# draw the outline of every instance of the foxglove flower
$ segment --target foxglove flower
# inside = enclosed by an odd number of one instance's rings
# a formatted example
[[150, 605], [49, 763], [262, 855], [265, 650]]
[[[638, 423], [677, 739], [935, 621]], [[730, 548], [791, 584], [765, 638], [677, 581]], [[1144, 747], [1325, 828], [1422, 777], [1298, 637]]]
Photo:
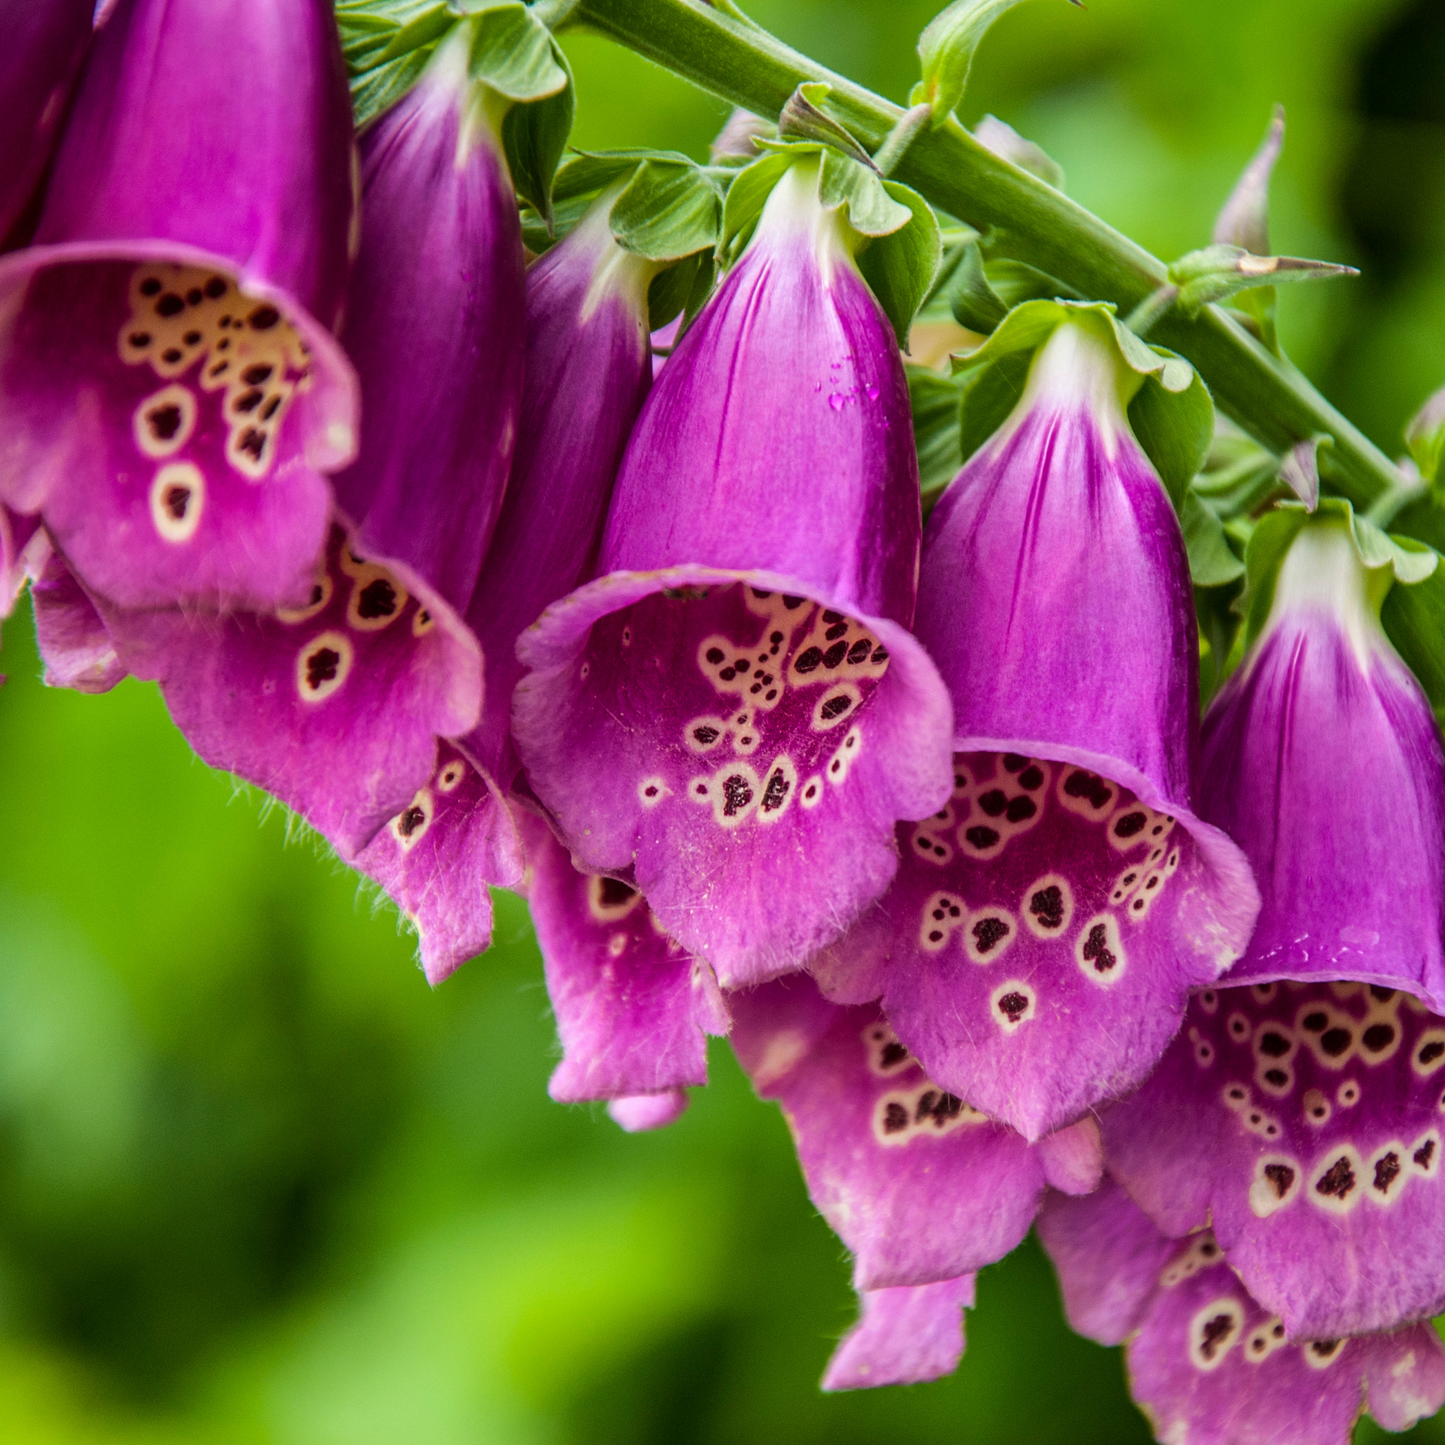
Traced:
[[114, 641], [95, 604], [48, 542], [44, 532], [38, 532], [27, 548], [25, 574], [30, 580], [37, 647], [44, 665], [44, 684], [92, 694], [107, 692], [125, 678], [127, 671], [117, 655]]
[[1225, 1262], [1224, 1252], [1210, 1230], [1173, 1240], [1160, 1233], [1113, 1182], [1086, 1199], [1051, 1196], [1040, 1215], [1039, 1234], [1057, 1269], [1070, 1324], [1080, 1333], [1109, 1346], [1127, 1340], [1131, 1391], [1162, 1441], [1189, 1441], [1193, 1445], [1347, 1445], [1364, 1408], [1387, 1430], [1403, 1431], [1445, 1404], [1445, 1347], [1428, 1323], [1380, 1334], [1292, 1343], [1283, 1321], [1254, 1299]]
[[962, 1311], [975, 1305], [975, 1276], [971, 1274], [922, 1286], [889, 1288], [860, 1293], [860, 1320], [838, 1345], [825, 1371], [821, 1388], [830, 1391], [916, 1383], [942, 1378], [956, 1369], [966, 1346]]
[[518, 645], [530, 669], [514, 696], [513, 733], [530, 781], [580, 865], [593, 872], [630, 873], [670, 936], [715, 967], [724, 986], [751, 983], [798, 966], [882, 892], [895, 872], [894, 820], [929, 816], [949, 793], [947, 698], [933, 666], [905, 629], [912, 620], [919, 525], [917, 477], [904, 377], [890, 326], [852, 261], [843, 217], [818, 203], [816, 163], [795, 163], [768, 199], [750, 246], [665, 365], [638, 421], [617, 482], [594, 581], [553, 606]]
[[203, 758], [276, 794], [327, 837], [349, 863], [392, 818], [405, 844], [421, 845], [423, 797], [444, 793], [487, 814], [490, 831], [469, 843], [467, 863], [485, 862], [490, 872], [472, 878], [482, 908], [489, 907], [481, 877], [499, 875], [494, 855], [515, 848], [515, 831], [468, 760], [437, 740], [459, 737], [477, 725], [481, 703], [481, 653], [461, 616], [497, 509], [515, 432], [522, 360], [523, 284], [519, 225], [498, 140], [471, 102], [464, 54], [448, 45], [410, 94], [368, 131], [363, 144], [365, 233], [350, 300], [364, 387], [380, 398], [362, 459], [336, 482], [341, 515], [304, 605], [262, 614], [101, 608], [123, 663], [139, 676], [159, 679], [175, 721]]
[[855, 1256], [854, 1287], [864, 1292], [957, 1279], [1001, 1258], [1020, 1242], [1030, 1226], [1046, 1182], [1073, 1191], [1090, 1191], [1099, 1181], [1098, 1130], [1091, 1119], [1033, 1146], [933, 1082], [875, 1006], [844, 1008], [828, 1003], [807, 978], [787, 978], [729, 995], [734, 1050], [761, 1097], [778, 1100], [788, 1120], [813, 1201]]
[[358, 865], [386, 888], [419, 928], [423, 969], [436, 984], [488, 944], [492, 915], [486, 882], [510, 886], [519, 882], [514, 825], [500, 798], [510, 790], [518, 768], [509, 740], [510, 696], [522, 669], [515, 656], [516, 637], [550, 603], [580, 582], [592, 564], [620, 456], [649, 384], [646, 296], [653, 266], [616, 245], [608, 225], [611, 196], [599, 202], [567, 237], [530, 267], [526, 279], [526, 370], [512, 471], [497, 528], [465, 616], [486, 652], [485, 699], [479, 723], [460, 744], [471, 764], [453, 788], [446, 769], [456, 750], [446, 751], [438, 775], [364, 851]]
[[1445, 762], [1430, 702], [1390, 644], [1379, 622], [1380, 588], [1393, 578], [1387, 567], [1368, 574], [1344, 522], [1320, 520], [1305, 525], [1289, 548], [1278, 573], [1267, 621], [1253, 650], [1209, 710], [1204, 726], [1203, 815], [1237, 839], [1253, 866], [1264, 902], [1249, 950], [1231, 972], [1231, 981], [1348, 978], [1408, 990], [1445, 1013]]
[[1130, 431], [1120, 392], [1130, 377], [1100, 316], [1081, 312], [1059, 324], [1033, 362], [1025, 393], [1007, 423], [968, 462], [932, 513], [924, 549], [918, 631], [950, 685], [956, 717], [954, 795], [933, 817], [899, 831], [904, 862], [890, 894], [814, 969], [829, 996], [849, 1004], [880, 997], [890, 1022], [932, 1081], [1033, 1140], [1140, 1081], [1177, 1029], [1189, 986], [1211, 981], [1241, 953], [1259, 903], [1247, 867], [1235, 845], [1192, 812], [1196, 743], [1197, 634], [1183, 540], [1166, 492]]
[[4, 0], [0, 5], [0, 31], [6, 38], [0, 57], [0, 241], [4, 240], [26, 206], [49, 159], [73, 84], [91, 37], [95, 0]]
[[27, 514], [41, 513], [58, 546], [87, 588], [117, 605], [147, 608], [181, 604], [271, 607], [302, 602], [329, 523], [326, 473], [350, 462], [355, 450], [356, 379], [332, 334], [345, 286], [352, 215], [350, 102], [331, 9], [323, 0], [117, 0], [96, 37], [64, 131], [32, 246], [0, 261], [0, 502]]

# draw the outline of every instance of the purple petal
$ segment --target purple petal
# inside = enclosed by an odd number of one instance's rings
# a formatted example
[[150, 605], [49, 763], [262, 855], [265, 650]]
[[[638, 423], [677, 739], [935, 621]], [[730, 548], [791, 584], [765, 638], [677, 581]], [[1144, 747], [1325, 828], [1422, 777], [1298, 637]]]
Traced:
[[55, 538], [87, 587], [119, 606], [160, 606], [175, 601], [233, 607], [291, 603], [325, 538], [329, 494], [318, 472], [346, 464], [355, 448], [356, 379], [330, 332], [345, 283], [350, 218], [350, 110], [330, 7], [315, 0], [122, 0], [97, 36], [49, 183], [35, 246], [0, 260], [0, 497], [19, 511], [44, 511]]
[[[912, 618], [919, 499], [902, 369], [890, 328], [847, 253], [838, 217], [819, 208], [807, 166], [797, 166], [770, 197], [752, 243], [669, 359], [644, 406], [617, 481], [597, 569], [605, 576], [550, 609], [518, 643], [521, 660], [533, 670], [514, 696], [513, 732], [531, 783], [581, 864], [600, 873], [631, 869], [665, 928], [732, 987], [797, 967], [881, 893], [896, 867], [892, 823], [933, 813], [947, 798], [948, 705], [931, 662], [902, 630]], [[726, 666], [705, 661], [710, 651], [728, 654]], [[870, 662], [881, 642], [888, 668]]]
[[1311, 524], [1295, 540], [1278, 577], [1271, 616], [1258, 645], [1211, 708], [1205, 726], [1203, 814], [1239, 841], [1254, 869], [1264, 900], [1257, 931], [1230, 979], [1347, 977], [1409, 990], [1445, 1009], [1445, 867], [1445, 761], [1430, 703], [1388, 642], [1366, 597], [1367, 578], [1344, 527]]
[[490, 779], [448, 742], [437, 739], [435, 772], [409, 803], [353, 860], [355, 866], [381, 885], [417, 930], [423, 972], [435, 987], [468, 960], [490, 947], [493, 914], [489, 885], [516, 887], [522, 882], [522, 849], [512, 812]]
[[0, 56], [0, 239], [4, 238], [28, 202], [48, 160], [73, 84], [91, 38], [94, 0], [4, 0], [0, 5], [0, 31], [6, 38]]
[[1445, 1309], [1445, 1198], [1440, 1181], [1445, 1107], [1445, 1022], [1405, 993], [1361, 984], [1269, 984], [1200, 993], [1192, 1003], [1184, 1031], [1138, 1094], [1104, 1114], [1103, 1131], [1109, 1169], [1162, 1231], [1177, 1236], [1208, 1222], [1256, 1300], [1282, 1317], [1291, 1338], [1322, 1338], [1387, 1328]]
[[733, 1046], [761, 1097], [778, 1099], [789, 1121], [812, 1200], [855, 1255], [854, 1284], [861, 1291], [950, 1280], [1001, 1258], [1025, 1236], [1044, 1186], [1043, 1160], [1021, 1138], [934, 1084], [874, 1007], [843, 1009], [826, 1002], [807, 979], [785, 979], [728, 997], [734, 1019]]
[[1070, 1195], [1087, 1195], [1099, 1188], [1103, 1175], [1103, 1156], [1101, 1135], [1095, 1118], [1087, 1117], [1040, 1140], [1037, 1146], [1047, 1182], [1054, 1189]]
[[268, 614], [197, 615], [173, 609], [150, 612], [104, 609], [104, 617], [124, 664], [138, 676], [159, 680], [173, 719], [202, 758], [273, 793], [330, 840], [344, 859], [351, 862], [382, 826], [403, 812], [437, 772], [437, 738], [460, 735], [475, 723], [481, 658], [466, 631], [446, 629], [386, 568], [358, 558], [335, 528], [323, 570], [303, 608]]
[[833, 1391], [929, 1381], [953, 1373], [965, 1349], [963, 1310], [973, 1306], [975, 1277], [971, 1274], [922, 1286], [888, 1288], [860, 1293], [860, 1320], [838, 1346], [830, 1360], [822, 1382], [823, 1390]]
[[604, 578], [556, 605], [518, 646], [524, 662], [537, 669], [519, 684], [514, 700], [514, 731], [531, 780], [582, 867], [619, 873], [630, 869], [664, 928], [690, 951], [712, 962], [724, 987], [745, 985], [790, 969], [828, 942], [886, 887], [897, 867], [894, 820], [929, 815], [945, 800], [953, 774], [937, 775], [945, 757], [950, 715], [931, 663], [904, 629], [884, 619], [855, 617], [798, 592], [796, 579], [754, 573], [746, 579], [700, 567]]
[[465, 61], [469, 29], [462, 26], [409, 94], [368, 129], [361, 142], [363, 238], [352, 279], [342, 339], [360, 374], [365, 401], [359, 460], [334, 480], [339, 509], [354, 525], [361, 550], [387, 558], [392, 569], [424, 581], [459, 614], [466, 611], [501, 504], [519, 421], [525, 317], [523, 255], [516, 202], [498, 137], [474, 112]]
[[523, 670], [515, 655], [516, 639], [547, 607], [590, 575], [617, 466], [649, 384], [646, 297], [652, 266], [618, 247], [608, 225], [611, 199], [593, 209], [569, 235], [528, 269], [526, 281], [527, 363], [516, 452], [497, 530], [466, 616], [487, 656], [487, 697], [480, 726], [467, 740], [468, 750], [507, 788], [517, 771], [509, 740], [510, 698]]
[[564, 1055], [548, 1086], [553, 1098], [565, 1102], [653, 1094], [707, 1082], [706, 1034], [727, 1032], [728, 1016], [706, 965], [695, 961], [662, 931], [639, 891], [614, 878], [580, 873], [544, 821], [519, 808], [518, 818], [527, 851], [529, 900]]
[[615, 1098], [608, 1103], [607, 1112], [616, 1124], [628, 1133], [647, 1132], [672, 1124], [686, 1110], [689, 1100], [686, 1091], [679, 1087], [657, 1093]]
[[1144, 1079], [1178, 1028], [1190, 986], [1213, 981], [1221, 967], [1215, 879], [1194, 839], [1173, 816], [1150, 809], [1125, 788], [1086, 769], [1016, 754], [958, 754], [954, 798], [937, 816], [898, 831], [903, 860], [891, 891], [846, 937], [811, 965], [826, 994], [854, 1004], [880, 995], [890, 1021], [935, 1081], [1034, 1140], [1070, 1122], [1100, 1101], [1127, 1091]]
[[1347, 1445], [1365, 1402], [1380, 1424], [1394, 1431], [1407, 1428], [1445, 1403], [1445, 1349], [1430, 1325], [1410, 1326], [1390, 1333], [1291, 1344], [1283, 1321], [1256, 1302], [1225, 1262], [1224, 1253], [1209, 1231], [1169, 1241], [1112, 1185], [1083, 1200], [1051, 1197], [1040, 1217], [1040, 1234], [1058, 1270], [1071, 1324], [1090, 1337], [1112, 1344], [1133, 1333], [1128, 1349], [1131, 1394], [1147, 1413], [1159, 1439], [1211, 1445]]
[[119, 659], [111, 636], [93, 602], [60, 557], [50, 549], [36, 569], [31, 589], [38, 650], [45, 667], [44, 680], [47, 686], [67, 687], [90, 695], [107, 692], [125, 678], [127, 671]]

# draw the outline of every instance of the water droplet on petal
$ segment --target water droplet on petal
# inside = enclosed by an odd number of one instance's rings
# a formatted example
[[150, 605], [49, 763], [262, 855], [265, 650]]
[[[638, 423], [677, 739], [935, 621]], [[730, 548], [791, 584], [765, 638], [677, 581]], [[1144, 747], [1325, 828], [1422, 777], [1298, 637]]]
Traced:
[[844, 406], [846, 399], [842, 393], [835, 392], [830, 394], [828, 399], [830, 407], [836, 411], [840, 411]]

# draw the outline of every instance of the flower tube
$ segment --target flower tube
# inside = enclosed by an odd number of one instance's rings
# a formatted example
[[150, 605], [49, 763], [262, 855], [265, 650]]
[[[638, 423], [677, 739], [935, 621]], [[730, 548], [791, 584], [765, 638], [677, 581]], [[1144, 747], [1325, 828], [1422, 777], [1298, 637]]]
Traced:
[[513, 733], [531, 784], [583, 868], [631, 876], [668, 932], [733, 987], [797, 967], [883, 891], [897, 867], [893, 822], [932, 814], [949, 795], [947, 698], [930, 661], [905, 630], [912, 620], [919, 524], [917, 477], [904, 377], [890, 326], [852, 261], [847, 223], [818, 202], [816, 161], [793, 164], [767, 200], [752, 243], [662, 369], [630, 442], [612, 501], [594, 581], [553, 606], [518, 645], [531, 671], [514, 695]]
[[1039, 1217], [1039, 1236], [1055, 1264], [1070, 1324], [1077, 1332], [1106, 1345], [1127, 1341], [1130, 1389], [1161, 1441], [1187, 1440], [1198, 1445], [1349, 1445], [1356, 1421], [1366, 1409], [1385, 1430], [1404, 1431], [1445, 1404], [1445, 1347], [1428, 1323], [1380, 1334], [1292, 1343], [1280, 1318], [1256, 1301], [1226, 1263], [1224, 1252], [1208, 1229], [1179, 1240], [1162, 1235], [1115, 1184], [1108, 1182], [1090, 1198], [1049, 1197]]
[[1085, 308], [1052, 308], [1061, 318], [1033, 361], [1024, 393], [1006, 423], [967, 463], [931, 515], [924, 549], [918, 632], [948, 682], [955, 708], [954, 792], [940, 812], [899, 832], [903, 862], [891, 893], [813, 968], [828, 996], [849, 1004], [880, 997], [891, 1024], [933, 1081], [1035, 1140], [1143, 1079], [1176, 1031], [1190, 986], [1210, 982], [1243, 951], [1259, 902], [1241, 853], [1221, 832], [1195, 816], [1197, 634], [1182, 534], [1165, 490], [1130, 430], [1123, 404], [1140, 379], [1121, 353], [1108, 318]]
[[32, 246], [0, 261], [0, 501], [23, 514], [41, 513], [57, 544], [88, 589], [117, 605], [154, 608], [173, 604], [268, 608], [303, 601], [326, 534], [331, 499], [322, 473], [344, 466], [356, 453], [355, 375], [332, 335], [345, 289], [352, 214], [350, 101], [331, 8], [321, 0], [118, 0], [97, 33], [59, 147]]
[[0, 5], [0, 31], [6, 38], [0, 58], [0, 241], [4, 240], [26, 206], [49, 159], [71, 91], [91, 37], [95, 0], [4, 0]]

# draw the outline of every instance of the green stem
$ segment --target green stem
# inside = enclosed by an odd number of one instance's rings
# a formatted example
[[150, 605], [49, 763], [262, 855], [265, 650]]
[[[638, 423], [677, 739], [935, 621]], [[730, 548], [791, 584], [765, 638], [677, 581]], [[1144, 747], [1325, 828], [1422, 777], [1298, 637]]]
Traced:
[[[918, 133], [898, 160], [895, 175], [941, 209], [979, 229], [994, 227], [1006, 253], [1055, 277], [1083, 295], [1114, 302], [1126, 316], [1168, 281], [1165, 264], [1064, 195], [980, 146], [954, 118]], [[882, 145], [906, 114], [903, 109], [794, 51], [752, 23], [741, 24], [701, 0], [581, 0], [573, 17], [706, 89], [760, 115], [777, 116], [798, 84], [819, 79], [830, 84], [829, 109], [871, 151]], [[1199, 368], [1221, 409], [1271, 450], [1279, 454], [1319, 432], [1333, 437], [1329, 478], [1339, 492], [1365, 507], [1400, 481], [1399, 470], [1292, 367], [1272, 355], [1219, 308], [1207, 305], [1193, 320], [1172, 311], [1156, 320], [1150, 338], [1181, 353]]]
[[873, 156], [873, 163], [880, 174], [886, 177], [892, 175], [900, 161], [920, 131], [932, 119], [932, 107], [925, 102], [906, 111]]

